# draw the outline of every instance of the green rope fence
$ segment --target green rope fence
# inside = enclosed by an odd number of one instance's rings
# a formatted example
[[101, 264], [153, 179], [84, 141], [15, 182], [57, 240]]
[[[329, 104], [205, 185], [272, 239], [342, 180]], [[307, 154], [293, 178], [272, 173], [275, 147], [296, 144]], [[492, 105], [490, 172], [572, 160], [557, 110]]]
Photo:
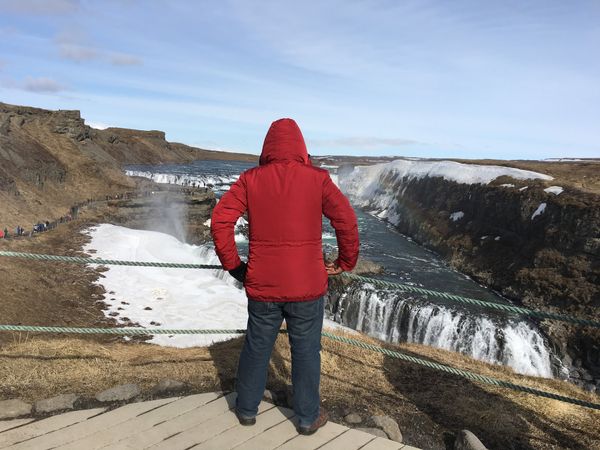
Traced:
[[[382, 354], [389, 357], [417, 364], [435, 370], [444, 372], [477, 382], [505, 388], [597, 410], [600, 410], [600, 404], [561, 395], [501, 380], [427, 360], [400, 352], [391, 350], [354, 339], [336, 335], [328, 332], [323, 332], [322, 336], [332, 340]], [[153, 328], [149, 329], [128, 327], [122, 328], [91, 328], [69, 327], [32, 326], [18, 325], [0, 325], [0, 331], [88, 334], [141, 335], [165, 334], [170, 335], [193, 334], [244, 334], [246, 329], [167, 329]], [[282, 328], [279, 333], [287, 333]]]
[[171, 268], [198, 269], [222, 269], [221, 265], [196, 264], [180, 263], [149, 262], [131, 261], [81, 257], [65, 256], [42, 254], [8, 251], [0, 251], [0, 256], [23, 258], [28, 259], [46, 261], [63, 262], [79, 264], [94, 264], [107, 265], [130, 266], [150, 267]]
[[[561, 321], [589, 327], [600, 328], [600, 322], [598, 321], [545, 311], [539, 311], [517, 306], [492, 302], [471, 298], [449, 293], [422, 288], [403, 283], [393, 282], [357, 275], [344, 272], [343, 277], [368, 283], [387, 289], [393, 289], [444, 299], [449, 301], [472, 305], [489, 309], [541, 319], [547, 319]], [[221, 265], [173, 263], [151, 262], [145, 262], [79, 257], [51, 255], [8, 251], [0, 251], [0, 256], [22, 258], [45, 261], [66, 262], [70, 263], [150, 267], [196, 269], [221, 269]]]

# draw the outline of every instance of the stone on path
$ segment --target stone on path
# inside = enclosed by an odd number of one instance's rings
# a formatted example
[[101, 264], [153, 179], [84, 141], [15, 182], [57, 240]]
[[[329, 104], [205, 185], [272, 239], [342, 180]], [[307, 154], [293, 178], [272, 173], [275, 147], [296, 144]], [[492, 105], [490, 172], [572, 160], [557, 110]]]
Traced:
[[16, 418], [22, 416], [29, 415], [32, 411], [32, 405], [23, 401], [19, 399], [14, 399], [10, 400], [6, 400], [0, 401], [0, 419], [9, 419]]
[[454, 445], [454, 450], [488, 450], [483, 444], [473, 433], [468, 430], [461, 430], [456, 439]]
[[364, 428], [355, 428], [356, 430], [371, 434], [375, 436], [380, 437], [385, 439], [389, 439], [386, 433], [382, 430], [378, 428], [370, 428], [366, 427]]
[[96, 399], [101, 402], [124, 401], [130, 400], [140, 394], [141, 391], [139, 386], [136, 384], [122, 384], [124, 385], [119, 385], [96, 394]]
[[151, 395], [159, 395], [179, 393], [185, 390], [186, 386], [183, 382], [177, 380], [169, 379], [163, 379], [151, 389]]
[[80, 398], [76, 394], [70, 393], [72, 394], [64, 394], [56, 396], [51, 398], [40, 400], [35, 403], [35, 409], [36, 413], [47, 413], [57, 411], [66, 410], [70, 410], [74, 409], [74, 403]]
[[263, 399], [264, 399], [275, 404], [279, 403], [278, 402], [278, 394], [274, 391], [267, 389], [266, 389], [263, 394]]
[[373, 416], [372, 419], [376, 426], [382, 429], [386, 433], [388, 438], [397, 442], [402, 442], [403, 438], [402, 434], [396, 421], [388, 416]]
[[360, 415], [356, 413], [348, 413], [344, 418], [345, 422], [349, 424], [358, 424], [362, 423], [362, 419]]

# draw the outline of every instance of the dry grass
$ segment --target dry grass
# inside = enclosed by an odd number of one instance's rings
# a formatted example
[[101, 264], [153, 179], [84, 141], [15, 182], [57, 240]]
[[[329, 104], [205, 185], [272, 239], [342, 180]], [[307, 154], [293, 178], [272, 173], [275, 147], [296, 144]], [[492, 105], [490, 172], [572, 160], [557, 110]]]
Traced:
[[[600, 426], [600, 412], [509, 390], [470, 382], [464, 379], [406, 363], [375, 353], [324, 339], [322, 358], [322, 401], [339, 422], [347, 409], [366, 416], [378, 413], [388, 414], [397, 420], [408, 443], [424, 448], [443, 448], [457, 431], [466, 427], [476, 433], [489, 448], [594, 448], [597, 430]], [[143, 343], [99, 343], [87, 340], [70, 338], [50, 339], [14, 334], [13, 341], [0, 349], [0, 398], [23, 398], [29, 401], [68, 392], [75, 392], [91, 397], [98, 391], [121, 383], [136, 382], [146, 390], [161, 379], [173, 378], [189, 383], [191, 393], [232, 388], [241, 342], [240, 338], [216, 344], [209, 348], [174, 349]], [[505, 368], [486, 364], [452, 353], [423, 346], [405, 344], [395, 348], [418, 356], [522, 384], [598, 403], [598, 397], [564, 382], [520, 376]], [[290, 355], [286, 337], [280, 335], [273, 353], [268, 384], [271, 389], [283, 390], [290, 381]], [[366, 341], [373, 343], [373, 339], [361, 336]]]

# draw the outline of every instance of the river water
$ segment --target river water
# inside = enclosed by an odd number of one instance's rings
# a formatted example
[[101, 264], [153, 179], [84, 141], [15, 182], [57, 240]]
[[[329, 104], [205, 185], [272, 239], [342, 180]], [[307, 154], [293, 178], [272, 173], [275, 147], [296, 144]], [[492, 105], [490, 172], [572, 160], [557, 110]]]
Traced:
[[[485, 310], [441, 301], [432, 301], [422, 296], [386, 289], [379, 289], [370, 284], [354, 283], [345, 287], [343, 291], [328, 296], [327, 313], [332, 320], [382, 340], [393, 342], [416, 342], [462, 353], [483, 361], [509, 366], [519, 373], [547, 377], [563, 375], [559, 359], [552, 354], [543, 335], [537, 330], [534, 324], [516, 317], [512, 318]], [[390, 225], [365, 211], [355, 208], [359, 228], [361, 256], [385, 267], [385, 273], [377, 276], [387, 280], [408, 283], [422, 287], [495, 302], [508, 302], [501, 297], [451, 268], [437, 256], [398, 232]], [[126, 167], [126, 174], [134, 176], [144, 176], [158, 182], [190, 186], [208, 186], [220, 197], [237, 178], [241, 172], [253, 166], [249, 163], [233, 161], [197, 161], [190, 164], [174, 164], [155, 166], [139, 165]], [[326, 250], [336, 248], [335, 232], [325, 218], [323, 230], [323, 245]], [[247, 254], [247, 242], [238, 234], [237, 243], [242, 255]]]

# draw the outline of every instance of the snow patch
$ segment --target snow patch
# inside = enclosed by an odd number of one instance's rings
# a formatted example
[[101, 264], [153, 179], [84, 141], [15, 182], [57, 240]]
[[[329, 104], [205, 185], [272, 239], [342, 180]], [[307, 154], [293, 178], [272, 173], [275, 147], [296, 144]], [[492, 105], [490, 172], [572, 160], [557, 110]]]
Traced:
[[551, 193], [557, 195], [561, 194], [564, 190], [562, 187], [558, 186], [551, 186], [543, 190], [547, 193]]
[[464, 216], [464, 212], [462, 211], [458, 211], [453, 213], [449, 216], [452, 221], [455, 222], [463, 218]]
[[[104, 301], [108, 307], [104, 314], [119, 313], [115, 318], [119, 323], [127, 324], [126, 317], [146, 328], [204, 328], [245, 329], [247, 322], [247, 299], [245, 293], [231, 276], [222, 270], [201, 270], [116, 266], [110, 267], [97, 282], [106, 290]], [[212, 246], [197, 246], [186, 244], [167, 234], [150, 231], [136, 230], [109, 224], [101, 224], [86, 231], [92, 239], [83, 250], [96, 250], [95, 257], [125, 260], [169, 262], [204, 264], [220, 264]], [[179, 347], [202, 346], [234, 337], [234, 335], [154, 335], [151, 342], [159, 345]], [[326, 318], [325, 326], [337, 328], [341, 327]], [[158, 322], [160, 326], [151, 323]]]
[[531, 220], [540, 215], [543, 214], [546, 208], [547, 204], [544, 202], [545, 203], [541, 203], [531, 216]]

